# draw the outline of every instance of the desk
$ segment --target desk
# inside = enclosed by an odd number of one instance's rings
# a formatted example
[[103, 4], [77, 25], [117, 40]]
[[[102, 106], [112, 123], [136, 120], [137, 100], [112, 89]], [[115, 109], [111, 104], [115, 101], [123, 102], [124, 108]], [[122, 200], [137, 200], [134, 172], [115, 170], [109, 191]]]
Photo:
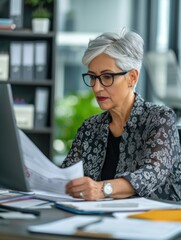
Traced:
[[[94, 238], [87, 238], [89, 237], [84, 238], [82, 237], [68, 236], [52, 235], [38, 234], [30, 233], [27, 231], [27, 227], [31, 225], [41, 224], [44, 223], [72, 216], [74, 215], [54, 208], [51, 209], [42, 209], [41, 211], [41, 215], [35, 219], [33, 220], [6, 220], [0, 219], [0, 240], [59, 240], [76, 240], [80, 239], [81, 240], [83, 239], [90, 240]], [[180, 237], [174, 238], [174, 240], [181, 240], [181, 235]]]
[[31, 225], [41, 224], [44, 223], [57, 220], [62, 218], [66, 218], [67, 217], [72, 216], [72, 214], [53, 208], [51, 209], [42, 209], [41, 211], [41, 215], [36, 218], [37, 219], [29, 220], [12, 220], [0, 219], [0, 240], [28, 240], [32, 239], [43, 240], [55, 240], [60, 239], [58, 240], [64, 239], [69, 240], [82, 239], [82, 238], [70, 236], [71, 237], [59, 236], [52, 235], [38, 234], [30, 233], [27, 231], [27, 227]]

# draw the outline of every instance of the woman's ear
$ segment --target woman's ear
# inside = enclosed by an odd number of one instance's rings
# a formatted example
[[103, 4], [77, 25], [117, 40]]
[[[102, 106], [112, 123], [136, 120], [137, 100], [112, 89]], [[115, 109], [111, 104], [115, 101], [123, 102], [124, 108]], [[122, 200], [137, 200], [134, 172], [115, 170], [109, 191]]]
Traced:
[[138, 77], [139, 73], [137, 69], [132, 69], [131, 71], [130, 69], [129, 76], [129, 84], [128, 82], [129, 86], [130, 87], [134, 87], [136, 84], [138, 80]]

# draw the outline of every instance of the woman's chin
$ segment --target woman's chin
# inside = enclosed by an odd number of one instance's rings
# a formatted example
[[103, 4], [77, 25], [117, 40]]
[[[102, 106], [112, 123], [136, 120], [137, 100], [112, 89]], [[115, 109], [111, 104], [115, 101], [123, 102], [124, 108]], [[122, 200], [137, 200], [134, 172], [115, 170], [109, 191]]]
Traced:
[[111, 108], [103, 104], [99, 104], [100, 109], [106, 111], [104, 110], [109, 110]]

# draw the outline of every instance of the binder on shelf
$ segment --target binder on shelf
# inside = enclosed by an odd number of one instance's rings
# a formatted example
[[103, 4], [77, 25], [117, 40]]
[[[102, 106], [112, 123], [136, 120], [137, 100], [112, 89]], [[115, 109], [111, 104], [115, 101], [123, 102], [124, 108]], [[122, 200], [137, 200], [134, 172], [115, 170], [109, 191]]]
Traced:
[[35, 128], [41, 128], [46, 127], [47, 123], [47, 116], [48, 106], [49, 92], [47, 88], [39, 87], [35, 89]]
[[33, 80], [34, 78], [34, 73], [33, 75], [34, 69], [34, 43], [32, 42], [23, 42], [22, 49], [22, 79], [25, 80]]
[[0, 54], [0, 80], [7, 81], [9, 76], [9, 55], [7, 54]]
[[35, 75], [35, 79], [42, 80], [47, 78], [47, 42], [45, 41], [40, 41], [42, 42], [37, 41], [35, 44], [35, 72], [34, 70]]
[[23, 28], [23, 0], [10, 0], [10, 9], [9, 13], [11, 19], [12, 18], [14, 23], [16, 26], [16, 28]]
[[10, 45], [10, 79], [13, 80], [20, 80], [21, 78], [21, 74], [22, 68], [21, 70], [22, 54], [22, 46], [21, 42], [11, 42]]
[[14, 108], [16, 121], [17, 125], [19, 128], [28, 129], [32, 129], [34, 126], [34, 105], [32, 104], [14, 104]]

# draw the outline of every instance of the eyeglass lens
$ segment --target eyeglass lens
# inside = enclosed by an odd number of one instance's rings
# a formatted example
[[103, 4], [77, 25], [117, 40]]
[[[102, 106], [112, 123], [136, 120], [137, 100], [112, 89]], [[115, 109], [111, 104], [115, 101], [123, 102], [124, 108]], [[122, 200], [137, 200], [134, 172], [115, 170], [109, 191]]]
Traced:
[[100, 82], [103, 86], [107, 86], [107, 87], [112, 85], [114, 80], [114, 76], [110, 74], [102, 74], [102, 75], [97, 77], [97, 76], [89, 74], [85, 75], [84, 76], [84, 80], [86, 84], [87, 85], [92, 87], [95, 86], [96, 80], [99, 80]]

